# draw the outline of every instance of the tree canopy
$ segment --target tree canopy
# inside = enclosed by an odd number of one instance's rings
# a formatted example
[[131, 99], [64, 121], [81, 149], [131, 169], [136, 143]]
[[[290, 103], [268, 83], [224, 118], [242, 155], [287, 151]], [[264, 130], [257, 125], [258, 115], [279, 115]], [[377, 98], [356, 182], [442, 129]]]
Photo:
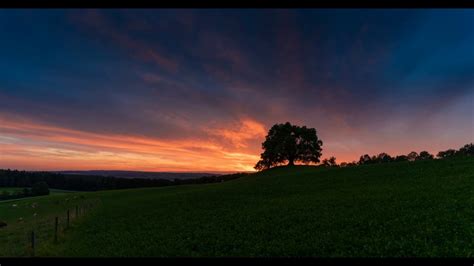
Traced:
[[287, 122], [284, 124], [275, 124], [269, 131], [264, 142], [262, 144], [262, 148], [264, 151], [261, 155], [261, 160], [256, 164], [255, 169], [260, 170], [271, 168], [271, 167], [285, 164], [292, 165], [296, 162], [309, 163], [319, 163], [323, 144], [317, 135], [316, 129], [304, 126], [300, 127]]
[[417, 160], [424, 160], [433, 159], [434, 157], [433, 155], [426, 151], [424, 151], [420, 152], [420, 153], [416, 159]]
[[327, 158], [322, 161], [322, 165], [328, 167], [336, 167], [338, 166], [336, 160], [337, 159], [333, 156], [331, 156], [328, 160]]
[[472, 143], [468, 144], [467, 144], [460, 148], [458, 152], [461, 156], [462, 155], [474, 156], [474, 144]]

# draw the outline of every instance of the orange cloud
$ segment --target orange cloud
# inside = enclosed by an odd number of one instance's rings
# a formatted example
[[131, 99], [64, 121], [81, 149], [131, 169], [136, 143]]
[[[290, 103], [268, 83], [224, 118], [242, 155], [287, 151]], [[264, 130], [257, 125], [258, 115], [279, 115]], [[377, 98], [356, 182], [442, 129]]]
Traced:
[[[0, 168], [13, 168], [43, 170], [78, 169], [115, 169], [161, 171], [251, 171], [253, 166], [258, 159], [258, 155], [250, 153], [232, 151], [217, 142], [203, 139], [165, 140], [137, 136], [117, 135], [105, 135], [68, 129], [26, 121], [19, 122], [0, 116], [0, 145], [1, 155]], [[244, 141], [256, 133], [248, 133], [244, 130], [231, 138], [235, 141]], [[259, 124], [251, 121], [244, 121], [243, 128], [247, 130], [255, 129], [260, 132]]]
[[238, 123], [234, 123], [232, 126], [224, 128], [220, 128], [208, 130], [208, 133], [218, 136], [228, 141], [237, 148], [244, 148], [248, 147], [248, 142], [251, 140], [262, 140], [265, 136], [267, 132], [264, 125], [254, 120], [248, 118], [239, 121]]

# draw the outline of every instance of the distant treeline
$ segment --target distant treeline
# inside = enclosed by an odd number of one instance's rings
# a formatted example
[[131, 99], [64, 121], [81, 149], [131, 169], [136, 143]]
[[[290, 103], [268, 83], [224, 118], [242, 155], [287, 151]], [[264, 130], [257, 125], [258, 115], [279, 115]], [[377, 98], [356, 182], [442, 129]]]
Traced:
[[108, 176], [76, 175], [71, 175], [48, 172], [32, 172], [13, 170], [8, 169], [4, 170], [0, 169], [0, 187], [31, 187], [35, 184], [41, 182], [45, 182], [50, 188], [79, 191], [92, 191], [116, 189], [138, 188], [145, 187], [156, 187], [176, 185], [210, 183], [221, 182], [241, 177], [248, 174], [242, 173], [230, 174], [226, 175], [206, 176], [201, 178], [181, 180], [177, 179], [171, 180], [162, 179], [128, 178], [119, 178]]
[[[371, 156], [367, 154], [360, 156], [358, 163], [357, 161], [349, 162], [350, 163], [344, 162], [338, 165], [335, 163], [336, 158], [332, 157], [328, 159], [324, 159], [322, 163], [323, 166], [338, 167], [338, 166], [343, 167], [359, 165], [372, 164], [393, 162], [412, 161], [429, 160], [435, 158], [435, 156], [426, 151], [423, 151], [418, 154], [417, 152], [413, 151], [406, 155], [398, 155], [393, 157], [388, 154], [383, 152], [377, 155], [373, 155]], [[474, 156], [474, 144], [470, 143], [465, 145], [458, 150], [452, 149], [441, 151], [436, 154], [436, 158], [440, 159], [464, 156]]]

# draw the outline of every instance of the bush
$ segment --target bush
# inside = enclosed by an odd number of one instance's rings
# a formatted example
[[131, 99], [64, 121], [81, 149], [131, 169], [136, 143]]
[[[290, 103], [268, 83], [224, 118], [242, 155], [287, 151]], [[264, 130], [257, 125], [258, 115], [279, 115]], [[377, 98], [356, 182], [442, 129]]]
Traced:
[[34, 195], [49, 195], [50, 191], [49, 190], [48, 184], [46, 182], [42, 181], [34, 184], [31, 190], [31, 193]]

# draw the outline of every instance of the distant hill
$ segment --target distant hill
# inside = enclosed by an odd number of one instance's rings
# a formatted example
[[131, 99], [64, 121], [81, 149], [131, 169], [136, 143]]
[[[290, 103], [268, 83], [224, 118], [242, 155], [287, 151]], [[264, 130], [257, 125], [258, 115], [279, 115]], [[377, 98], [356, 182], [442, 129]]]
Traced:
[[164, 179], [168, 180], [181, 179], [193, 179], [208, 176], [212, 176], [221, 175], [224, 173], [186, 173], [164, 172], [155, 172], [133, 171], [109, 170], [95, 170], [79, 171], [70, 170], [66, 171], [56, 171], [56, 173], [81, 175], [100, 176], [109, 176], [119, 178], [135, 178], [158, 179]]

